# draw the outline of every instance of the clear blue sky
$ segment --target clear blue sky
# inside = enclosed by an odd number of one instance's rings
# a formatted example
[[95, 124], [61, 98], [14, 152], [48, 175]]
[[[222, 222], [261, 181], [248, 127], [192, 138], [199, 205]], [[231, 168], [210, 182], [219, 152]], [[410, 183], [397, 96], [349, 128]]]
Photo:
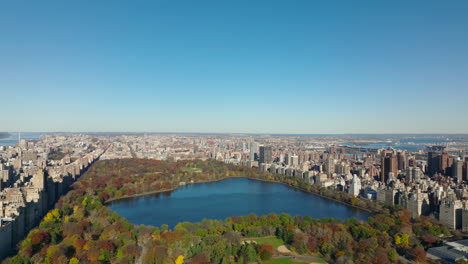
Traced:
[[1, 100], [0, 131], [121, 131], [306, 133], [468, 133], [468, 1], [285, 1], [220, 0], [206, 1], [22, 1], [0, 2], [0, 78]]

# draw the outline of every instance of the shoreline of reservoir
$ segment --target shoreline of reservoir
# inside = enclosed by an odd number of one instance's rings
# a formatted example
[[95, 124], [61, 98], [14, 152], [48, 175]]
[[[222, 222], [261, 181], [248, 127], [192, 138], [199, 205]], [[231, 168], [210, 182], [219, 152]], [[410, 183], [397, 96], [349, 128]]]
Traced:
[[350, 204], [344, 201], [338, 200], [331, 197], [325, 196], [317, 192], [296, 186], [288, 184], [284, 182], [271, 180], [261, 179], [245, 176], [227, 176], [212, 180], [197, 181], [195, 182], [189, 182], [184, 185], [174, 186], [176, 187], [147, 192], [124, 196], [116, 198], [112, 198], [104, 202], [105, 205], [109, 205], [113, 202], [118, 201], [150, 195], [175, 191], [182, 187], [186, 186], [190, 184], [211, 183], [217, 182], [229, 179], [242, 178], [259, 181], [267, 183], [275, 183], [279, 184], [284, 185], [293, 189], [301, 191], [310, 195], [314, 195], [327, 200], [332, 201], [336, 203], [341, 204], [347, 207], [360, 210], [371, 215], [376, 212], [369, 209]]

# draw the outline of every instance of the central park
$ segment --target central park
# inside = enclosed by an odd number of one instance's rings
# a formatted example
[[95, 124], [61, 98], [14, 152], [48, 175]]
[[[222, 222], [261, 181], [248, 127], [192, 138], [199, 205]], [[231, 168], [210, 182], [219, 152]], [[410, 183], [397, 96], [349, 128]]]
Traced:
[[121, 159], [98, 161], [73, 185], [71, 190], [57, 202], [55, 208], [48, 213], [37, 228], [33, 229], [19, 246], [17, 255], [6, 260], [6, 263], [223, 263], [325, 263], [398, 263], [406, 258], [423, 264], [426, 260], [425, 248], [437, 246], [443, 238], [451, 235], [448, 229], [431, 217], [412, 218], [411, 213], [402, 208], [380, 204], [366, 199], [358, 199], [343, 192], [311, 185], [300, 179], [271, 174], [250, 168], [228, 164], [212, 160], [171, 162], [141, 159]]

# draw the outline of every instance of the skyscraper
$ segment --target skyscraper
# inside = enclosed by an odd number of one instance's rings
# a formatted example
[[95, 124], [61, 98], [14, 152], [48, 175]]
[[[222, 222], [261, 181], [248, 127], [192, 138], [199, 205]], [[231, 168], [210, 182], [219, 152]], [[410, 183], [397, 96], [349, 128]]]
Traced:
[[463, 170], [462, 175], [463, 173], [463, 178], [464, 180], [468, 180], [468, 163], [465, 158], [465, 161], [463, 163]]
[[398, 166], [398, 170], [400, 170], [400, 171], [405, 169], [407, 165], [406, 162], [406, 157], [405, 152], [398, 152], [397, 154]]
[[333, 173], [335, 173], [335, 161], [333, 157], [331, 156], [329, 156], [326, 163], [327, 176], [330, 178], [332, 177]]
[[389, 176], [389, 172], [392, 172], [395, 176], [398, 175], [398, 166], [397, 157], [392, 153], [382, 153], [381, 166], [381, 181], [383, 182], [387, 182]]
[[257, 159], [255, 159], [256, 153], [258, 156], [258, 143], [256, 142], [251, 142], [250, 147], [250, 160], [253, 161]]
[[287, 153], [285, 155], [284, 162], [286, 165], [290, 165], [291, 163], [291, 159], [290, 161], [291, 157], [291, 154]]
[[406, 181], [409, 182], [409, 183], [414, 181], [419, 182], [420, 180], [421, 171], [419, 167], [410, 167], [406, 168]]
[[361, 188], [361, 181], [359, 177], [355, 174], [353, 176], [352, 182], [349, 189], [349, 193], [354, 196], [359, 196], [359, 195]]
[[291, 158], [290, 162], [290, 166], [295, 167], [299, 165], [299, 159], [297, 155], [293, 155], [289, 158]]
[[259, 162], [262, 163], [272, 163], [273, 159], [272, 158], [272, 147], [270, 146], [260, 146], [260, 153]]
[[458, 160], [454, 162], [452, 166], [452, 177], [459, 183], [461, 183], [463, 179], [463, 161], [459, 160]]
[[441, 154], [439, 158], [439, 170], [445, 175], [451, 175], [451, 168], [453, 164], [453, 158], [447, 153], [445, 152]]
[[434, 173], [438, 172], [439, 168], [439, 157], [440, 153], [431, 151], [432, 152], [428, 152], [428, 158], [427, 162], [428, 166], [428, 172], [429, 176], [433, 176]]

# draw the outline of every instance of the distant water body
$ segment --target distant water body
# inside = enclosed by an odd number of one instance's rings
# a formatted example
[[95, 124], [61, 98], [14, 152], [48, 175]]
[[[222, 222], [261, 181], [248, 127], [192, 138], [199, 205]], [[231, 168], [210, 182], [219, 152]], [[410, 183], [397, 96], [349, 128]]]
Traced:
[[[0, 139], [0, 146], [13, 146], [17, 144], [18, 144], [18, 133], [10, 133], [10, 135], [9, 137]], [[39, 133], [21, 133], [21, 139], [32, 140], [37, 140], [41, 138], [43, 134]]]
[[253, 213], [259, 215], [266, 215], [270, 213], [310, 216], [314, 218], [320, 218], [329, 217], [343, 219], [354, 217], [361, 220], [367, 220], [369, 213], [308, 193], [281, 184], [258, 181], [245, 178], [232, 178], [221, 181], [208, 183], [191, 184], [180, 188], [174, 191], [114, 201], [108, 207], [125, 217], [134, 224], [141, 224], [157, 226], [167, 223], [171, 229], [179, 222], [198, 222], [204, 219], [224, 219], [228, 217], [247, 215]]
[[[351, 142], [349, 143], [343, 143], [343, 145], [352, 147], [356, 147], [376, 149], [386, 148], [391, 147], [395, 149], [398, 149], [410, 151], [417, 151], [425, 149], [427, 147], [424, 145], [418, 145], [421, 144], [432, 143], [437, 144], [448, 141], [444, 138], [438, 137], [437, 138], [431, 137], [417, 137], [415, 138], [406, 138], [393, 141], [389, 142], [379, 142], [371, 143], [363, 145], [358, 145]], [[407, 144], [411, 142], [413, 144]]]

